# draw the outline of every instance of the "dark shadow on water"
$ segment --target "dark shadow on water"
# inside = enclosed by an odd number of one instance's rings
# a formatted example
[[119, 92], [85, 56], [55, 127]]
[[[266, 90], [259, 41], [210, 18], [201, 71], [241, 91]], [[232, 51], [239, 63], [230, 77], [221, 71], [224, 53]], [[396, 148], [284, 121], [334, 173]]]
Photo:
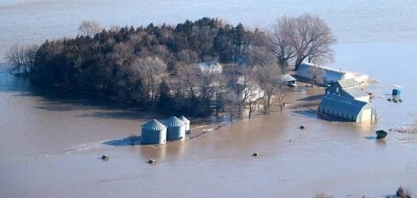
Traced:
[[311, 110], [294, 110], [293, 113], [297, 114], [304, 117], [313, 118], [318, 118], [317, 113], [315, 111]]
[[[57, 112], [67, 111], [82, 110], [87, 112], [81, 117], [92, 117], [114, 119], [159, 119], [163, 117], [155, 112], [139, 108], [136, 104], [123, 103], [111, 100], [107, 98], [91, 94], [65, 89], [53, 87], [43, 87], [33, 86], [28, 82], [22, 83], [19, 81], [28, 81], [21, 79], [9, 79], [4, 85], [0, 85], [0, 91], [13, 91], [17, 92], [14, 96], [25, 97], [39, 97], [33, 99], [39, 101], [36, 108], [49, 111], [59, 111]], [[14, 78], [12, 75], [7, 78]]]
[[385, 139], [377, 139], [377, 137], [375, 136], [365, 136], [364, 138], [371, 141], [374, 141], [376, 144], [384, 146], [382, 145], [386, 145], [386, 143]]
[[121, 139], [110, 140], [105, 142], [103, 142], [103, 144], [111, 146], [128, 146], [141, 145], [141, 136], [129, 136], [129, 137]]
[[324, 95], [322, 94], [317, 95], [307, 96], [308, 97], [298, 99], [298, 101], [311, 101], [320, 100], [322, 99]]
[[145, 112], [137, 110], [138, 111], [133, 110], [123, 109], [119, 110], [113, 110], [110, 112], [96, 112], [82, 115], [82, 117], [92, 117], [99, 118], [118, 119], [147, 119], [145, 120], [157, 119], [161, 120], [163, 117], [154, 112]]
[[368, 136], [364, 137], [365, 139], [370, 140], [377, 140], [376, 136]]

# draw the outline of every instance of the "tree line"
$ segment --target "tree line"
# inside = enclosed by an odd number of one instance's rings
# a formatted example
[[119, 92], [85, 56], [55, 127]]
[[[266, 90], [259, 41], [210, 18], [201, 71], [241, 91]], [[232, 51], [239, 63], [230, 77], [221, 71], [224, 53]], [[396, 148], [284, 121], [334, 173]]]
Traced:
[[[80, 34], [75, 38], [65, 38], [46, 42], [39, 46], [13, 46], [6, 55], [6, 59], [13, 64], [16, 74], [24, 74], [35, 84], [42, 86], [57, 86], [97, 94], [114, 100], [132, 103], [144, 108], [154, 109], [169, 114], [183, 114], [191, 116], [206, 116], [213, 112], [228, 111], [232, 116], [240, 114], [242, 108], [248, 108], [251, 113], [260, 102], [266, 114], [273, 102], [283, 103], [286, 89], [279, 77], [292, 65], [296, 70], [303, 61], [320, 62], [331, 60], [333, 55], [330, 46], [336, 42], [325, 22], [317, 17], [306, 14], [297, 17], [279, 18], [269, 31], [249, 30], [240, 23], [234, 26], [215, 18], [204, 18], [194, 21], [186, 21], [175, 26], [163, 24], [158, 26], [151, 23], [147, 26], [133, 27], [113, 27], [107, 30], [97, 22], [83, 21], [79, 28]], [[259, 89], [263, 90], [264, 94], [260, 101], [252, 95]], [[218, 72], [212, 69], [219, 62], [222, 66], [222, 71]]]

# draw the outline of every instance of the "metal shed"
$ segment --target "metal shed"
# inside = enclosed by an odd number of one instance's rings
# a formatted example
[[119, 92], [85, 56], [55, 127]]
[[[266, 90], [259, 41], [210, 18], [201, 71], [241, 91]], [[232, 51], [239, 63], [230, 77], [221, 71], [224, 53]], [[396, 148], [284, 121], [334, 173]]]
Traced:
[[182, 121], [178, 118], [174, 116], [172, 116], [163, 121], [163, 122], [167, 128], [167, 140], [180, 140], [185, 138], [185, 125], [183, 121]]
[[165, 144], [166, 142], [167, 131], [167, 127], [160, 122], [154, 119], [150, 121], [141, 126], [141, 143], [144, 144]]
[[183, 114], [179, 119], [184, 123], [185, 127], [185, 132], [189, 132], [190, 130], [190, 120], [188, 120]]
[[350, 72], [339, 70], [341, 69], [335, 69], [333, 68], [316, 65], [309, 63], [302, 63], [296, 72], [296, 75], [303, 78], [311, 80], [312, 76], [311, 72], [314, 68], [318, 68], [324, 71], [324, 83], [331, 84], [332, 84], [342, 79], [345, 79], [354, 78], [354, 74]]
[[350, 121], [359, 122], [374, 122], [377, 118], [377, 113], [375, 107], [370, 103], [365, 102], [345, 97], [332, 94], [329, 94], [324, 96], [317, 110], [321, 113], [331, 117]]

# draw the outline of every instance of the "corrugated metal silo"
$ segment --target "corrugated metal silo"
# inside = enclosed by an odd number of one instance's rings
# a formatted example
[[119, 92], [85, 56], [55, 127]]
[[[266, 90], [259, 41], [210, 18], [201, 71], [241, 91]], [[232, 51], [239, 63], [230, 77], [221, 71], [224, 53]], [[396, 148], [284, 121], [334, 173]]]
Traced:
[[189, 120], [183, 115], [179, 118], [182, 122], [183, 120], [183, 122], [185, 126], [185, 131], [188, 132], [190, 131], [190, 120]]
[[154, 119], [142, 125], [141, 138], [141, 143], [144, 144], [165, 144], [166, 142], [167, 131], [167, 127], [160, 122]]
[[164, 123], [164, 124], [167, 128], [167, 140], [180, 140], [185, 138], [185, 126], [183, 121], [182, 121], [178, 118], [174, 116], [172, 116], [162, 122]]

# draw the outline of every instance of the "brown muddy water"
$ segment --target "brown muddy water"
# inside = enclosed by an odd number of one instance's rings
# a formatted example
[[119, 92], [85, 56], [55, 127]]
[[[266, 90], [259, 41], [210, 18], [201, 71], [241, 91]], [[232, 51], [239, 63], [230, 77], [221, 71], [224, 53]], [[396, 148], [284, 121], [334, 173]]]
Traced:
[[[335, 47], [335, 61], [333, 67], [365, 73], [378, 82], [366, 88], [376, 96], [372, 102], [376, 107], [380, 117], [377, 123], [366, 125], [319, 120], [310, 110], [286, 108], [283, 113], [273, 112], [269, 115], [255, 115], [251, 120], [243, 119], [214, 130], [209, 130], [225, 124], [214, 118], [208, 119], [218, 124], [199, 127], [195, 125], [190, 138], [207, 129], [208, 133], [184, 142], [173, 142], [160, 146], [129, 145], [125, 143], [127, 137], [140, 135], [140, 125], [156, 116], [102, 101], [98, 98], [60, 91], [38, 90], [23, 80], [13, 78], [0, 65], [0, 198], [16, 197], [20, 198], [59, 197], [77, 198], [136, 197], [182, 197], [187, 198], [208, 197], [311, 197], [320, 192], [339, 197], [377, 197], [393, 194], [401, 184], [417, 194], [417, 136], [393, 131], [383, 140], [376, 140], [374, 130], [406, 127], [415, 123], [417, 110], [417, 83], [414, 58], [417, 53], [417, 11], [417, 3], [413, 0], [387, 1], [328, 1], [277, 0], [257, 1], [204, 1], [170, 0], [150, 1], [128, 0], [124, 1], [72, 0], [2, 0], [0, 4], [0, 63], [8, 48], [15, 43], [24, 44], [41, 43], [48, 39], [76, 36], [78, 27], [82, 20], [95, 20], [105, 25], [134, 26], [163, 23], [174, 24], [190, 19], [195, 20], [205, 17], [218, 17], [227, 23], [248, 25], [254, 27], [267, 28], [277, 17], [310, 13], [323, 18], [332, 30], [339, 42]], [[303, 98], [317, 94], [317, 90], [301, 87], [289, 96], [297, 102], [303, 102]], [[394, 87], [401, 90], [403, 103], [391, 103], [386, 100]], [[108, 154], [110, 158], [107, 162], [100, 159], [103, 154]], [[157, 162], [152, 165], [146, 163], [151, 158]], [[259, 157], [252, 157], [253, 152], [260, 153]], [[298, 129], [301, 124], [306, 126], [305, 130]]]
[[[287, 108], [282, 112], [272, 112], [268, 115], [257, 114], [251, 120], [243, 119], [230, 124], [221, 123], [200, 127], [194, 125], [194, 130], [189, 137], [222, 125], [219, 129], [209, 131], [200, 137], [182, 142], [173, 142], [159, 146], [145, 145], [109, 144], [109, 142], [122, 142], [126, 138], [133, 135], [140, 136], [140, 125], [154, 116], [123, 108], [115, 107], [96, 98], [63, 92], [35, 91], [23, 80], [16, 79], [2, 71], [0, 97], [1, 101], [0, 142], [0, 197], [185, 197], [280, 197], [290, 195], [294, 197], [313, 197], [316, 193], [323, 192], [339, 197], [360, 197], [364, 195], [371, 197], [391, 194], [401, 185], [417, 190], [417, 146], [413, 141], [406, 143], [397, 143], [402, 139], [413, 140], [413, 136], [391, 132], [385, 140], [376, 140], [374, 130], [382, 127], [383, 118], [379, 123], [371, 125], [360, 125], [352, 123], [330, 122], [318, 119], [314, 112], [307, 109], [293, 109]], [[323, 90], [301, 87], [289, 94], [289, 100], [301, 104], [305, 98], [319, 94]], [[394, 104], [381, 99], [376, 99], [375, 103], [381, 103], [387, 107]], [[106, 161], [99, 159], [103, 153], [109, 155], [110, 159]], [[156, 160], [156, 164], [151, 165], [145, 162], [152, 158]], [[305, 125], [307, 129], [299, 130], [300, 124]], [[260, 153], [258, 157], [250, 156], [255, 152]], [[403, 104], [396, 105], [410, 104], [405, 100]]]

